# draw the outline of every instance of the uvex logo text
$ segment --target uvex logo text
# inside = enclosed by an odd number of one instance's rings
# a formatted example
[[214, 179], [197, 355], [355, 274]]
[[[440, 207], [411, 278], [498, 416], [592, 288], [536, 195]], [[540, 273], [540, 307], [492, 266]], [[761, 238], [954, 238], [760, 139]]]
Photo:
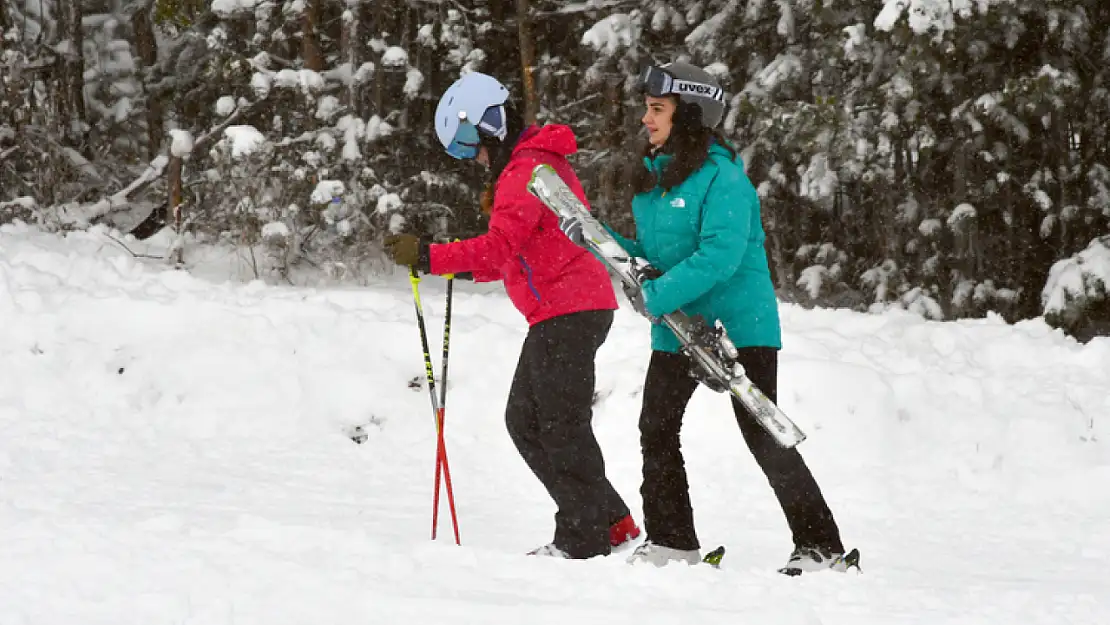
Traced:
[[706, 95], [716, 91], [713, 87], [706, 85], [694, 83], [677, 83], [677, 91], [681, 93], [686, 92], [691, 92]]

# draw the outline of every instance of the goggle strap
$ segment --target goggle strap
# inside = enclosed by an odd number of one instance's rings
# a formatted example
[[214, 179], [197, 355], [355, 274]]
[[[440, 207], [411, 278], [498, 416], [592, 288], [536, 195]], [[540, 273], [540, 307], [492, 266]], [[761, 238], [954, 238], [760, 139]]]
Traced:
[[666, 94], [685, 95], [692, 95], [698, 97], [706, 97], [713, 100], [724, 102], [724, 90], [720, 87], [716, 87], [700, 82], [681, 79], [676, 78], [664, 69], [657, 67], [650, 67], [645, 69], [641, 77], [642, 83], [646, 86], [651, 86], [653, 82], [658, 89], [658, 97]]
[[704, 83], [673, 78], [668, 92], [678, 94], [691, 94], [697, 96], [707, 97], [714, 100], [723, 101], [723, 89], [719, 87], [713, 87]]

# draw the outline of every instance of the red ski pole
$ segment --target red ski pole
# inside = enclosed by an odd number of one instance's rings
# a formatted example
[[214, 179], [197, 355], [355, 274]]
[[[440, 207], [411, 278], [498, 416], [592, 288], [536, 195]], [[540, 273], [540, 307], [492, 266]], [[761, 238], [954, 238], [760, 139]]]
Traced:
[[[437, 446], [433, 504], [432, 539], [436, 538], [438, 522], [439, 489], [441, 469], [444, 483], [446, 487], [449, 505], [455, 534], [456, 544], [461, 544], [449, 467], [443, 431], [444, 413], [435, 389], [435, 381], [426, 328], [418, 287], [420, 277], [416, 269], [412, 268], [410, 274], [416, 312], [423, 350], [429, 391], [437, 434]], [[445, 338], [444, 353], [446, 357], [449, 327], [449, 323], [445, 327]], [[444, 370], [446, 375], [446, 359], [444, 360]], [[445, 399], [445, 386], [443, 394]]]
[[438, 418], [438, 443], [439, 447], [435, 481], [436, 494], [433, 509], [433, 519], [437, 518], [439, 494], [440, 467], [444, 467], [443, 476], [448, 495], [448, 500], [455, 536], [456, 544], [460, 544], [459, 530], [450, 476], [445, 463], [446, 455], [445, 440], [444, 436], [448, 370], [449, 342], [452, 306], [454, 275], [450, 273], [447, 277], [447, 288], [442, 357], [442, 369]]

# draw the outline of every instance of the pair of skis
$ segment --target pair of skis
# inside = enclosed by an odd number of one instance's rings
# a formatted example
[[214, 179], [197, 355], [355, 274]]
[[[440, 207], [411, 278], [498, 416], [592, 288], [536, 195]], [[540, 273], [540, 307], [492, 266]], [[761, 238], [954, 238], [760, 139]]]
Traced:
[[[703, 317], [689, 315], [679, 310], [662, 317], [660, 321], [672, 331], [682, 344], [682, 352], [688, 356], [694, 365], [692, 373], [700, 382], [716, 392], [727, 392], [736, 397], [781, 447], [792, 448], [807, 438], [798, 426], [748, 378], [743, 367], [737, 360], [738, 352], [719, 320], [710, 326]], [[661, 274], [644, 259], [632, 257], [589, 211], [551, 166], [542, 164], [533, 169], [527, 189], [560, 218], [561, 228], [577, 243], [593, 251], [622, 282], [626, 292], [639, 292], [644, 282]]]

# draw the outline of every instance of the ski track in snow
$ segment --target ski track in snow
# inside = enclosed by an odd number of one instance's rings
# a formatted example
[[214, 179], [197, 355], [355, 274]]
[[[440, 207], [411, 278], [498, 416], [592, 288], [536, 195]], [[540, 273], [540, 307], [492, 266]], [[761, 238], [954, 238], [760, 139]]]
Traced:
[[[723, 397], [699, 388], [686, 417], [683, 440], [702, 552], [724, 543], [728, 550], [722, 568], [628, 566], [623, 553], [580, 563], [523, 556], [551, 537], [553, 505], [514, 450], [503, 427], [503, 407], [525, 325], [503, 294], [477, 284], [456, 285], [445, 431], [464, 546], [455, 547], [444, 495], [438, 541], [429, 540], [435, 435], [426, 388], [408, 387], [425, 370], [408, 285], [403, 276], [363, 289], [293, 289], [207, 281], [132, 258], [95, 231], [60, 238], [6, 225], [0, 231], [0, 621], [3, 625], [427, 623], [756, 623], [793, 624], [1110, 623], [1110, 488], [1110, 338], [1080, 345], [1036, 320], [1009, 326], [996, 319], [935, 323], [904, 313], [870, 315], [782, 306], [786, 346], [781, 356], [780, 403], [810, 436], [801, 448], [838, 517], [846, 544], [861, 548], [863, 572], [787, 578], [774, 572], [790, 552], [789, 534], [770, 490], [745, 448]], [[647, 323], [623, 308], [601, 353], [595, 425], [612, 479], [640, 521], [638, 396], [649, 350]], [[429, 276], [422, 284], [436, 376], [440, 375], [443, 280]], [[344, 431], [367, 423], [368, 442], [354, 445]]]

